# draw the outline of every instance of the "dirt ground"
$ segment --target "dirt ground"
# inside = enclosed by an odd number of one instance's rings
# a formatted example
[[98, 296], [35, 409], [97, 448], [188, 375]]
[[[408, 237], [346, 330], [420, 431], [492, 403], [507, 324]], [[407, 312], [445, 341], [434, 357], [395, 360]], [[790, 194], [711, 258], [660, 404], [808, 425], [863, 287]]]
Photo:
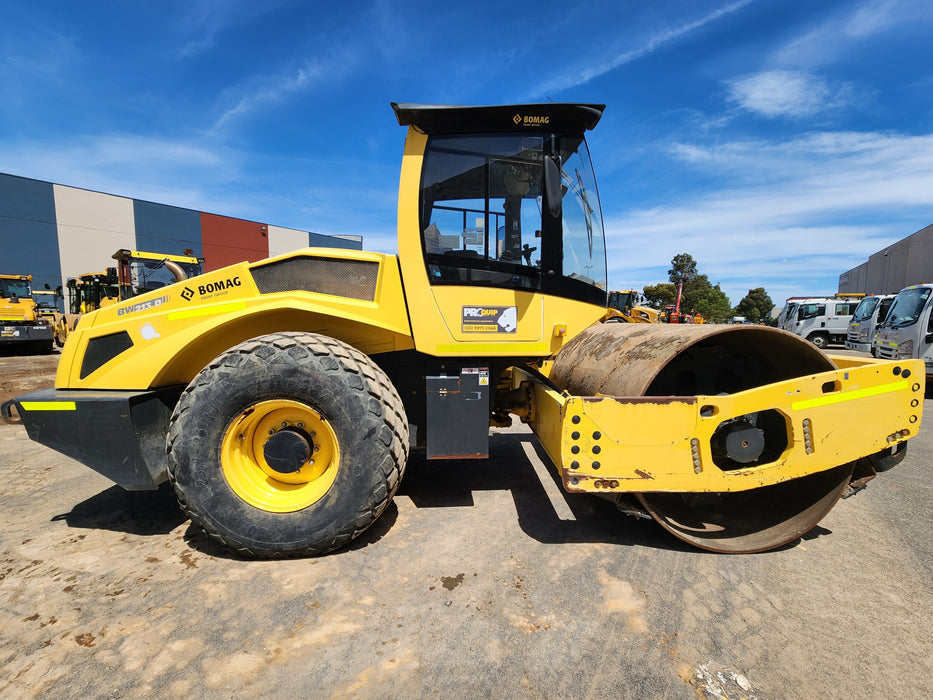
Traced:
[[53, 386], [58, 362], [60, 356], [57, 350], [53, 354], [36, 356], [15, 356], [8, 348], [0, 348], [0, 403], [8, 400], [28, 391]]
[[[929, 428], [912, 442], [906, 461], [840, 504], [810, 534], [776, 552], [728, 557], [688, 549], [652, 522], [623, 516], [607, 501], [562, 493], [528, 431], [518, 427], [493, 435], [490, 461], [429, 462], [415, 455], [393, 504], [371, 530], [349, 546], [328, 556], [281, 561], [244, 561], [218, 548], [183, 517], [170, 490], [129, 493], [67, 458], [28, 440], [22, 427], [0, 425], [0, 698], [121, 697], [471, 697], [774, 698], [933, 697], [933, 552], [931, 518], [933, 437]], [[0, 358], [0, 401], [31, 387], [51, 386], [56, 357]]]

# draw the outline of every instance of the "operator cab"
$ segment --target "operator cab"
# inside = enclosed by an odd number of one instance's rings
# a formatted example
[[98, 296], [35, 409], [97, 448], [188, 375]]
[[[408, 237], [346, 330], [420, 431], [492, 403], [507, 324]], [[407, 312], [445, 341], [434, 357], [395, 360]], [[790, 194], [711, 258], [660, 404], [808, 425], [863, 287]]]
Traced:
[[0, 278], [0, 298], [3, 298], [15, 301], [21, 298], [30, 298], [31, 291], [30, 280], [29, 276], [2, 275]]
[[[464, 344], [483, 340], [537, 342], [538, 354], [550, 355], [561, 345], [552, 341], [552, 328], [571, 326], [576, 330], [595, 322], [605, 311], [607, 299], [606, 248], [598, 193], [584, 132], [594, 127], [602, 115], [603, 105], [561, 104], [517, 105], [498, 107], [454, 107], [392, 104], [400, 124], [410, 126], [400, 192], [399, 246], [405, 289], [422, 288], [433, 297], [450, 335], [446, 340]], [[433, 354], [446, 354], [422, 342], [426, 335], [435, 336], [426, 323], [422, 333], [415, 317], [411, 318], [418, 348]], [[470, 314], [487, 314], [473, 323]], [[417, 245], [411, 240], [417, 224]]]

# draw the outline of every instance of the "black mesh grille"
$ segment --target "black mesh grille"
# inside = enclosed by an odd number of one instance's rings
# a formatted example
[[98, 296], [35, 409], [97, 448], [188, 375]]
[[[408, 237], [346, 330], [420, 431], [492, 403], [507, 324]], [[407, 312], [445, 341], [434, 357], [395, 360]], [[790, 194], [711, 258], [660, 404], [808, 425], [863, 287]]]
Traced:
[[92, 338], [88, 343], [82, 362], [80, 378], [85, 378], [105, 364], [133, 346], [133, 342], [127, 332], [123, 331], [113, 334]]
[[299, 257], [276, 262], [252, 269], [252, 275], [261, 294], [291, 291], [304, 291], [356, 299], [370, 301], [374, 301], [379, 266], [377, 262], [318, 257]]

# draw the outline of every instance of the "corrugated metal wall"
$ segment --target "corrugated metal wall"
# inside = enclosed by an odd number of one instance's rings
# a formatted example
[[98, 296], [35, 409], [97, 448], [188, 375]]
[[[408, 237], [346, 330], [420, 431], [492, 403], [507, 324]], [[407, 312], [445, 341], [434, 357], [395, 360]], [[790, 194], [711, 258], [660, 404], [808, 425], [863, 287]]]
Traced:
[[[184, 254], [185, 250], [191, 250], [193, 256], [202, 257], [201, 214], [197, 211], [166, 205], [134, 200], [136, 251]], [[167, 246], [172, 250], [164, 250]]]
[[895, 293], [910, 285], [933, 282], [933, 223], [909, 236], [871, 255], [868, 261], [840, 275], [838, 288], [839, 292], [878, 294], [888, 294]]
[[60, 263], [59, 246], [53, 187], [51, 183], [0, 174], [0, 274], [33, 274], [35, 289], [43, 289], [47, 283], [51, 290], [62, 284], [62, 271]]
[[131, 199], [58, 185], [54, 185], [59, 251], [62, 273], [66, 278], [86, 273], [103, 272], [105, 268], [112, 265], [110, 258], [114, 251], [123, 248], [135, 249], [136, 245], [134, 207]]
[[64, 284], [67, 278], [90, 272], [102, 272], [113, 263], [112, 254], [122, 248], [164, 254], [190, 254], [205, 258], [205, 272], [243, 261], [253, 262], [308, 246], [361, 249], [362, 241], [327, 236], [250, 221], [4, 174], [0, 174], [0, 272], [7, 274], [32, 274], [34, 289], [55, 288]]

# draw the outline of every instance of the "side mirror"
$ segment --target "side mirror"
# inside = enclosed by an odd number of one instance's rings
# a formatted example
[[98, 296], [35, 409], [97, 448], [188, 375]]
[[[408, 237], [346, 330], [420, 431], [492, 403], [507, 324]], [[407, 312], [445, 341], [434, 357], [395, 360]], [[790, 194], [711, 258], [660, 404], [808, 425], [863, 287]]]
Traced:
[[562, 212], [562, 199], [563, 193], [561, 185], [561, 180], [560, 169], [554, 157], [549, 156], [545, 158], [544, 167], [545, 188], [547, 200], [547, 208], [552, 217], [560, 217]]
[[933, 332], [929, 333], [927, 333], [925, 337], [924, 342], [928, 344], [933, 343]]

